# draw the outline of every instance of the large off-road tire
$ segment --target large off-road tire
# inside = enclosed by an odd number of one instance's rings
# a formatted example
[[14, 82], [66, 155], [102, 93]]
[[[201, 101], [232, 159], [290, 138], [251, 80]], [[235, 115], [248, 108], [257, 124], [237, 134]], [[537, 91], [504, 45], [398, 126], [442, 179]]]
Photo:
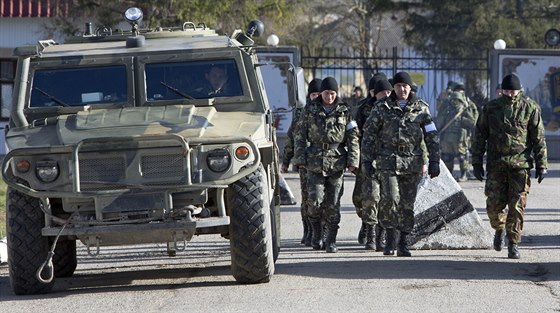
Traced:
[[[41, 231], [44, 226], [45, 219], [44, 214], [40, 208], [40, 203], [38, 199], [23, 194], [11, 188], [8, 188], [7, 205], [7, 229], [9, 270], [10, 282], [14, 293], [18, 295], [47, 293], [51, 290], [54, 284], [54, 279], [48, 283], [42, 283], [36, 276], [36, 272], [46, 260], [49, 249], [49, 238], [41, 236]], [[44, 270], [43, 277], [47, 275]]]
[[57, 244], [55, 248], [55, 253], [53, 257], [54, 273], [55, 277], [71, 277], [73, 274], [77, 266], [76, 241], [74, 240], [58, 240]]
[[231, 189], [230, 227], [231, 267], [234, 278], [240, 283], [260, 283], [269, 282], [274, 272], [273, 252], [270, 207], [266, 173], [261, 165], [256, 171], [232, 184]]

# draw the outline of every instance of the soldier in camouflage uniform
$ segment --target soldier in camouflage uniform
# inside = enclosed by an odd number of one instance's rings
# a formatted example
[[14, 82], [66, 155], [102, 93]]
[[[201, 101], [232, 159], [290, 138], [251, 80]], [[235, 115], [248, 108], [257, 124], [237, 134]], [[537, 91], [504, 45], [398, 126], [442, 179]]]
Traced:
[[326, 77], [321, 84], [321, 95], [304, 108], [297, 125], [297, 132], [294, 137], [295, 154], [293, 163], [299, 167], [305, 167], [307, 171], [308, 205], [309, 217], [312, 228], [312, 247], [316, 250], [321, 249], [322, 237], [321, 217], [323, 216], [326, 222], [326, 235], [324, 245], [328, 253], [337, 253], [336, 238], [340, 221], [340, 200], [343, 188], [343, 175], [345, 168], [356, 174], [359, 163], [359, 155], [358, 132], [356, 122], [352, 119], [349, 106], [342, 102], [337, 95], [338, 89], [338, 82], [332, 77]]
[[440, 112], [444, 108], [447, 101], [454, 88], [456, 83], [452, 81], [449, 81], [445, 90], [441, 92], [437, 98], [436, 107], [436, 112]]
[[[487, 178], [485, 186], [486, 208], [490, 223], [495, 232], [494, 241], [494, 248], [497, 252], [502, 250], [505, 234], [508, 240], [508, 258], [519, 259], [520, 255], [518, 245], [521, 241], [524, 218], [524, 212], [531, 183], [530, 178], [530, 169], [535, 165], [537, 182], [541, 183], [547, 172], [547, 151], [543, 124], [540, 106], [521, 92], [521, 82], [516, 75], [511, 74], [504, 77], [501, 85], [502, 91], [502, 96], [484, 105], [476, 124], [472, 150], [473, 154], [473, 171], [476, 178], [482, 182], [484, 176], [483, 157], [486, 152], [487, 158]], [[506, 205], [508, 209], [506, 214]]]
[[[301, 202], [301, 212], [303, 227], [303, 236], [300, 242], [306, 246], [311, 246], [311, 235], [312, 235], [310, 222], [308, 218], [307, 201], [307, 174], [305, 168], [303, 167], [297, 169], [299, 173], [302, 199]], [[287, 133], [287, 139], [284, 147], [282, 167], [281, 169], [283, 173], [287, 173], [291, 161], [294, 155], [294, 132], [297, 132], [297, 122], [302, 112], [303, 108], [296, 108], [292, 117], [292, 121]], [[307, 100], [307, 105], [320, 95], [320, 91], [321, 79], [317, 78], [311, 81], [308, 85]]]
[[355, 86], [353, 90], [353, 92], [352, 96], [348, 97], [345, 101], [350, 108], [351, 108], [351, 112], [352, 116], [355, 116], [355, 113], [357, 109], [362, 102], [367, 97], [364, 97], [362, 88], [359, 86]]
[[440, 137], [441, 157], [451, 174], [453, 174], [455, 157], [459, 160], [460, 175], [456, 179], [459, 181], [466, 181], [468, 168], [468, 153], [470, 145], [470, 136], [472, 129], [475, 125], [478, 114], [474, 103], [470, 104], [468, 99], [464, 94], [464, 85], [458, 82], [446, 102], [436, 116], [435, 121]]
[[428, 173], [432, 179], [440, 174], [439, 164], [440, 159], [438, 133], [429, 111], [429, 105], [422, 100], [411, 94], [412, 81], [407, 72], [398, 72], [393, 78], [393, 86], [394, 90], [389, 97], [381, 100], [374, 106], [366, 123], [361, 149], [362, 169], [367, 177], [373, 177], [377, 176], [380, 184], [381, 196], [379, 208], [379, 218], [382, 225], [386, 230], [387, 237], [383, 255], [394, 255], [395, 243], [395, 230], [401, 231], [397, 249], [397, 256], [412, 256], [407, 246], [407, 235], [412, 231], [414, 224], [414, 203], [416, 199], [418, 185], [421, 180], [424, 164], [422, 141], [424, 142], [429, 155]]
[[[375, 73], [370, 79], [368, 83], [368, 93], [366, 98], [361, 101], [354, 115], [353, 115], [359, 130], [359, 141], [361, 142], [363, 131], [363, 127], [373, 105], [377, 100], [375, 96], [375, 84], [378, 80], [387, 79], [386, 75], [383, 73]], [[358, 244], [366, 244], [366, 230], [367, 224], [363, 218], [364, 214], [363, 197], [365, 194], [362, 189], [364, 183], [364, 179], [368, 179], [360, 172], [356, 175], [356, 179], [352, 196], [352, 200], [356, 210], [356, 213], [362, 222], [358, 235]]]
[[[356, 180], [353, 195], [353, 202], [356, 208], [356, 212], [363, 222], [358, 237], [358, 242], [365, 245], [365, 250], [383, 251], [383, 245], [384, 231], [378, 222], [379, 184], [376, 177], [372, 178], [367, 178], [361, 170], [356, 176]], [[374, 81], [373, 88], [369, 91], [372, 95], [366, 102], [362, 103], [358, 109], [355, 119], [360, 133], [360, 143], [362, 137], [364, 126], [372, 108], [378, 100], [386, 97], [392, 92], [392, 86], [387, 80], [385, 75], [381, 73], [373, 76], [370, 82], [370, 86], [372, 80]]]

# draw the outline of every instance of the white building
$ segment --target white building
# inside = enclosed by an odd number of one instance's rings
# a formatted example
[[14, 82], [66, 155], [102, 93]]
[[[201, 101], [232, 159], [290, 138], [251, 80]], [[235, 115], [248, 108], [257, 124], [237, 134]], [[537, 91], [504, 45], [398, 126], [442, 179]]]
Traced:
[[4, 142], [4, 130], [8, 122], [12, 98], [12, 93], [16, 68], [16, 58], [13, 57], [13, 51], [16, 47], [30, 44], [34, 44], [39, 40], [48, 39], [49, 35], [46, 30], [45, 26], [49, 24], [51, 18], [61, 16], [67, 16], [69, 3], [71, 1], [65, 0], [2, 0], [0, 3], [0, 129], [0, 155], [6, 154], [6, 150]]

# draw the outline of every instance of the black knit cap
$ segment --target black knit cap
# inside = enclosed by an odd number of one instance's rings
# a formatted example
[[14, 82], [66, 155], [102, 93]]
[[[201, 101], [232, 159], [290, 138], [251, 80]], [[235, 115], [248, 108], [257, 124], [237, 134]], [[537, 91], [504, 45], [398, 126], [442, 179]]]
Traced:
[[393, 78], [393, 86], [398, 83], [404, 83], [410, 86], [412, 86], [412, 80], [410, 76], [407, 72], [399, 72], [395, 74]]
[[453, 89], [453, 91], [464, 90], [462, 91], [466, 90], [465, 87], [464, 83], [460, 82], [457, 82]]
[[394, 89], [393, 88], [390, 83], [387, 79], [383, 79], [376, 82], [374, 90], [375, 94], [376, 94], [381, 91], [388, 90], [390, 91]]
[[506, 90], [520, 90], [522, 89], [520, 80], [519, 79], [515, 74], [509, 74], [504, 77], [501, 84], [501, 89]]
[[316, 92], [320, 92], [322, 79], [316, 78], [312, 80], [311, 80], [308, 85], [308, 91], [307, 95], [309, 96], [312, 93]]
[[338, 84], [335, 78], [331, 77], [326, 77], [326, 78], [322, 80], [321, 85], [320, 91], [331, 90], [337, 92], [338, 92]]
[[374, 90], [376, 82], [380, 80], [387, 80], [387, 76], [384, 73], [378, 72], [371, 77], [368, 84], [368, 90]]

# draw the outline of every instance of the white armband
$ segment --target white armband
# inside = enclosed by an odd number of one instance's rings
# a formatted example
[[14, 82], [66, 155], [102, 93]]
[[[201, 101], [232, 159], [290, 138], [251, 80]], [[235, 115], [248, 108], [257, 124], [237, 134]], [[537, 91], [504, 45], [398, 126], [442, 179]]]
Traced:
[[436, 125], [432, 122], [431, 123], [424, 126], [424, 128], [426, 132], [430, 132], [437, 131]]
[[346, 130], [350, 130], [357, 127], [357, 125], [356, 121], [353, 120], [349, 122], [346, 127]]

